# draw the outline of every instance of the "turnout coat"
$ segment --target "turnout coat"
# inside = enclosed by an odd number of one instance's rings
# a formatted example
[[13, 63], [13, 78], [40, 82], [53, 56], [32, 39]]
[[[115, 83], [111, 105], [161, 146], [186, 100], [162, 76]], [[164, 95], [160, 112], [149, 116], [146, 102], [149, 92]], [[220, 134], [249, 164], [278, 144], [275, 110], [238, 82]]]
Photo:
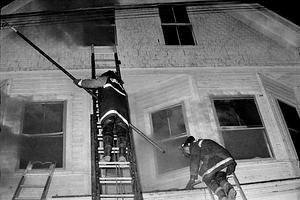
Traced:
[[111, 115], [117, 116], [128, 125], [129, 114], [127, 94], [121, 83], [114, 77], [106, 76], [101, 76], [96, 79], [84, 79], [80, 84], [82, 87], [87, 88], [98, 88], [99, 90], [98, 99], [100, 103], [99, 113], [100, 119], [100, 124], [106, 117], [113, 116]]
[[190, 176], [196, 176], [200, 175], [201, 179], [205, 180], [210, 177], [217, 172], [223, 170], [227, 168], [226, 172], [228, 176], [235, 170], [236, 163], [229, 152], [223, 147], [217, 143], [212, 140], [208, 139], [200, 139], [195, 141], [190, 144], [190, 152], [191, 156], [190, 163]]

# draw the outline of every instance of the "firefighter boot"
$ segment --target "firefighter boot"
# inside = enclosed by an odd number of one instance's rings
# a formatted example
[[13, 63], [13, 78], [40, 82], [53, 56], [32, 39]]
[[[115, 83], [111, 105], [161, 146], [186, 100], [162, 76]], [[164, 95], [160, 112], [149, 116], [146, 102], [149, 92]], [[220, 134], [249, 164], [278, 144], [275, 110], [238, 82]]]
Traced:
[[236, 194], [237, 194], [235, 190], [231, 184], [226, 180], [224, 180], [220, 182], [220, 184], [226, 193], [228, 198], [228, 200], [235, 200], [236, 198]]
[[112, 142], [112, 137], [110, 136], [106, 136], [103, 138], [104, 148], [104, 155], [102, 159], [103, 162], [110, 162], [111, 158]]
[[118, 139], [119, 155], [118, 161], [121, 162], [126, 162], [126, 137], [119, 137]]
[[231, 188], [228, 193], [228, 200], [235, 200], [236, 199], [236, 195], [237, 193], [234, 188]]
[[218, 187], [214, 193], [218, 196], [219, 200], [228, 200], [227, 196], [226, 196], [225, 192], [222, 187]]

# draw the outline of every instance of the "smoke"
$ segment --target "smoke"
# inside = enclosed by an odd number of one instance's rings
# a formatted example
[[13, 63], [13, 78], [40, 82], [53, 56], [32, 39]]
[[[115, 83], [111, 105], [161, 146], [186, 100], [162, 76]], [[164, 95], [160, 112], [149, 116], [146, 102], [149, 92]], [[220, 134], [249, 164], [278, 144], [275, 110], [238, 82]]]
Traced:
[[9, 184], [9, 178], [15, 171], [18, 161], [21, 147], [23, 143], [25, 137], [19, 134], [20, 130], [22, 110], [25, 103], [31, 101], [31, 99], [27, 97], [20, 97], [22, 96], [12, 98], [6, 95], [5, 93], [1, 92], [1, 98], [2, 100], [0, 106], [0, 149], [0, 185]]
[[[37, 103], [30, 97], [18, 96], [14, 97], [8, 96], [4, 93], [1, 93], [1, 97], [0, 112], [0, 170], [1, 174], [0, 179], [0, 185], [6, 184], [5, 187], [12, 179], [16, 169], [25, 169], [29, 161], [37, 161], [44, 162], [55, 161], [58, 167], [62, 167], [63, 138], [63, 134], [55, 135], [46, 135], [42, 133], [54, 132], [55, 133], [63, 131], [63, 103], [49, 104], [45, 103]], [[39, 168], [47, 167], [47, 165], [41, 164]]]
[[[38, 1], [33, 1], [21, 9], [23, 13], [30, 12], [30, 13], [41, 12], [38, 14], [32, 14], [24, 15], [24, 17], [10, 18], [4, 19], [10, 24], [16, 28], [35, 43], [39, 44], [47, 44], [47, 47], [52, 48], [48, 44], [53, 44], [54, 48], [59, 48], [58, 45], [63, 44], [70, 48], [74, 46], [90, 46], [93, 44], [97, 46], [115, 45], [115, 26], [114, 11], [113, 7], [120, 4], [118, 0], [84, 0], [86, 1], [78, 0], [36, 0]], [[11, 31], [9, 35], [14, 35]], [[11, 39], [14, 40], [13, 36]]]
[[[84, 46], [90, 46], [91, 44], [98, 45], [107, 45], [114, 44], [115, 40], [114, 33], [109, 29], [101, 27], [103, 25], [114, 24], [114, 14], [113, 10], [89, 11], [83, 11], [83, 10], [77, 13], [67, 13], [60, 16], [61, 19], [57, 19], [56, 20], [57, 16], [51, 16], [53, 20], [58, 22], [50, 24], [49, 28], [42, 28], [47, 32], [49, 36], [53, 37], [56, 41], [65, 43], [69, 46], [73, 45]], [[37, 1], [39, 5], [43, 10], [52, 11], [63, 11], [72, 10], [114, 6], [119, 4], [118, 0], [84, 0], [86, 1], [78, 0], [41, 0]], [[49, 20], [49, 16], [41, 17], [41, 21], [45, 21]]]

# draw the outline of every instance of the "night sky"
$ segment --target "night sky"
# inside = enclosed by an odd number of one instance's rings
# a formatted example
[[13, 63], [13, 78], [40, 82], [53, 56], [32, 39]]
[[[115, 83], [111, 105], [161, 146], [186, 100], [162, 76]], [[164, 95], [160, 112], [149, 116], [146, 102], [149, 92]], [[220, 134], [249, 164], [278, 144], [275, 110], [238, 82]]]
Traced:
[[[300, 26], [300, 18], [299, 9], [298, 11], [299, 6], [295, 4], [297, 4], [297, 0], [287, 0], [283, 1], [269, 0], [243, 0], [241, 1], [246, 2], [254, 3], [256, 2], [261, 4], [271, 10], [286, 18], [296, 24]], [[1, 8], [9, 3], [13, 1], [14, 0], [1, 0], [0, 2], [0, 6]]]

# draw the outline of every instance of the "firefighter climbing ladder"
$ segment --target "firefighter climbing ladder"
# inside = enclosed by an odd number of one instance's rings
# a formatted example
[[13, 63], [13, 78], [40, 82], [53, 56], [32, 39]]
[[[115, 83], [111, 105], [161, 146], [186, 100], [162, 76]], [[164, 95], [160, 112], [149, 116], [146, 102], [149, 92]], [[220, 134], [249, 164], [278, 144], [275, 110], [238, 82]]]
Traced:
[[[117, 146], [117, 141], [116, 136], [114, 136], [112, 152], [112, 162], [105, 162], [101, 161], [104, 152], [103, 147], [103, 141], [101, 125], [99, 123], [99, 113], [100, 103], [97, 99], [93, 98], [93, 114], [91, 117], [91, 129], [92, 164], [92, 199], [126, 199], [141, 200], [143, 199], [137, 171], [136, 158], [133, 143], [132, 133], [130, 133], [129, 140], [127, 147], [127, 162], [117, 162], [118, 158], [119, 150]], [[92, 63], [92, 78], [95, 78], [95, 64], [108, 64], [108, 62], [114, 62], [117, 74], [120, 76], [119, 64], [120, 64], [115, 47], [111, 53], [103, 52], [99, 52], [103, 50], [103, 48], [94, 53], [94, 48], [92, 45], [92, 52], [91, 57]], [[95, 90], [94, 95], [101, 95], [99, 90]]]
[[[46, 200], [46, 198], [54, 171], [55, 169], [55, 163], [51, 163], [51, 162], [44, 163], [37, 161], [32, 162], [30, 161], [27, 166], [21, 178], [13, 196], [12, 200]], [[49, 168], [46, 169], [34, 170], [33, 169], [35, 165], [47, 165]], [[37, 195], [35, 196], [32, 195]]]

